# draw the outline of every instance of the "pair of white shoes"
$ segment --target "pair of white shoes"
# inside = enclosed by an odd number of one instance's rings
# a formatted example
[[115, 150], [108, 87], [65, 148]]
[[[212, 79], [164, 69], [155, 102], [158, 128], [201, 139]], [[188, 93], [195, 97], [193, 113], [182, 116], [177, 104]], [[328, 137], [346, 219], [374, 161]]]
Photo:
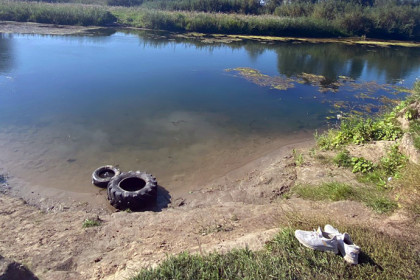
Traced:
[[324, 228], [324, 232], [319, 226], [317, 231], [309, 231], [295, 230], [295, 236], [299, 242], [305, 246], [312, 249], [322, 251], [330, 251], [338, 255], [339, 251], [346, 261], [351, 264], [358, 264], [358, 256], [360, 252], [360, 247], [354, 244], [350, 237], [349, 233], [341, 233], [336, 229], [332, 226], [327, 224]]

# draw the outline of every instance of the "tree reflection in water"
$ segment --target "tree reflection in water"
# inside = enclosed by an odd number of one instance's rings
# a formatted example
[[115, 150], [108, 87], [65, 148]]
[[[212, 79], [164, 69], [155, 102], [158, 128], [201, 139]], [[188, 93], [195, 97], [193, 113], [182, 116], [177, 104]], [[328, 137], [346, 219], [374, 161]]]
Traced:
[[13, 66], [13, 56], [12, 35], [0, 33], [0, 75], [5, 74], [10, 72]]

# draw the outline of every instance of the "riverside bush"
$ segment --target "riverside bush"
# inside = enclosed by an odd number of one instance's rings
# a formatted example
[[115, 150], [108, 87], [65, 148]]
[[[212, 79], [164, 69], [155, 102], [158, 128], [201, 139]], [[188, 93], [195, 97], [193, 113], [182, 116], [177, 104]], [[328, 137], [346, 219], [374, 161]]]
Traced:
[[143, 7], [148, 8], [163, 10], [179, 11], [180, 10], [187, 11], [216, 12], [231, 13], [254, 14], [259, 14], [262, 9], [262, 5], [260, 5], [260, 1], [256, 0], [150, 0], [145, 2]]
[[133, 8], [127, 9], [123, 8], [119, 8], [112, 11], [118, 17], [121, 24], [153, 29], [158, 29], [210, 33], [239, 34], [261, 35], [274, 36], [295, 36], [298, 34], [308, 37], [333, 37], [343, 35], [337, 28], [328, 21], [311, 19], [297, 18], [283, 18], [269, 15], [257, 16], [234, 14], [191, 12], [153, 10], [141, 8]]
[[395, 140], [401, 136], [402, 134], [400, 127], [394, 124], [395, 114], [396, 113], [392, 112], [382, 117], [374, 120], [369, 118], [365, 119], [355, 116], [343, 120], [338, 130], [330, 130], [321, 135], [316, 135], [317, 144], [321, 148], [327, 150], [336, 148], [346, 144], [360, 144], [375, 140]]
[[[43, 23], [83, 25], [109, 25], [118, 19], [118, 23], [128, 26], [171, 30], [176, 31], [277, 36], [310, 37], [365, 36], [371, 38], [377, 38], [415, 40], [420, 39], [420, 1], [408, 0], [403, 2], [385, 1], [357, 1], [327, 0], [314, 3], [310, 1], [295, 1], [288, 3], [277, 0], [266, 0], [264, 4], [257, 0], [174, 0], [170, 1], [156, 0], [44, 0], [48, 2], [68, 2], [73, 4], [54, 4], [39, 2], [28, 2], [0, 0], [0, 20], [25, 21], [33, 21]], [[82, 5], [74, 2], [82, 3], [96, 5]], [[115, 8], [109, 6], [120, 6]]]
[[0, 1], [0, 20], [27, 22], [33, 22], [57, 24], [68, 25], [81, 25], [85, 26], [94, 25], [106, 25], [114, 23], [116, 21], [116, 17], [109, 12], [105, 7], [70, 4], [53, 4], [45, 3], [23, 2], [18, 2]]

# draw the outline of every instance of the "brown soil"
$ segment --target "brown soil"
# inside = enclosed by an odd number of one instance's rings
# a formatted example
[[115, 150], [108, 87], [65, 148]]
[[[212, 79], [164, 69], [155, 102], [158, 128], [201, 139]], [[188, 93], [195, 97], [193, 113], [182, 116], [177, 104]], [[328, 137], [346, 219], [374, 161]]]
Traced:
[[[404, 214], [400, 211], [391, 216], [375, 214], [360, 203], [347, 201], [328, 203], [306, 201], [293, 196], [289, 199], [284, 198], [284, 194], [297, 183], [309, 181], [314, 185], [331, 177], [336, 181], [356, 182], [353, 174], [320, 160], [322, 154], [312, 155], [309, 149], [313, 142], [307, 142], [282, 148], [229, 173], [225, 176], [209, 183], [200, 190], [174, 199], [170, 207], [160, 212], [116, 212], [112, 213], [89, 210], [74, 205], [40, 209], [43, 205], [33, 206], [21, 199], [5, 195], [0, 195], [0, 255], [24, 265], [38, 277], [44, 279], [124, 279], [135, 274], [139, 269], [155, 265], [170, 255], [186, 251], [202, 254], [216, 250], [222, 252], [235, 248], [247, 246], [254, 250], [261, 248], [278, 230], [278, 226], [290, 217], [316, 213], [330, 218], [336, 226], [343, 224], [369, 225], [393, 235], [406, 236], [418, 232], [418, 226], [412, 227]], [[304, 163], [297, 167], [292, 152], [293, 147], [304, 154]], [[82, 228], [84, 219], [99, 220], [102, 224], [96, 227]]]

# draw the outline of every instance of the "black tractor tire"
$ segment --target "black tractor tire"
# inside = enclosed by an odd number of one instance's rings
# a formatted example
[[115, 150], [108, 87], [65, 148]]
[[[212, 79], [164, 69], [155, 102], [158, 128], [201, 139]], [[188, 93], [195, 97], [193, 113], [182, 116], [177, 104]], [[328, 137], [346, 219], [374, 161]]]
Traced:
[[111, 180], [115, 178], [116, 176], [120, 175], [120, 170], [117, 168], [111, 165], [106, 165], [98, 168], [92, 173], [92, 184], [93, 184], [99, 187], [106, 188]]
[[144, 209], [156, 204], [157, 196], [157, 182], [155, 177], [147, 173], [139, 171], [134, 172], [130, 171], [128, 172], [124, 172], [112, 179], [107, 188], [108, 200], [110, 201], [111, 205], [118, 209], [123, 210], [129, 209], [132, 210], [139, 210]]

